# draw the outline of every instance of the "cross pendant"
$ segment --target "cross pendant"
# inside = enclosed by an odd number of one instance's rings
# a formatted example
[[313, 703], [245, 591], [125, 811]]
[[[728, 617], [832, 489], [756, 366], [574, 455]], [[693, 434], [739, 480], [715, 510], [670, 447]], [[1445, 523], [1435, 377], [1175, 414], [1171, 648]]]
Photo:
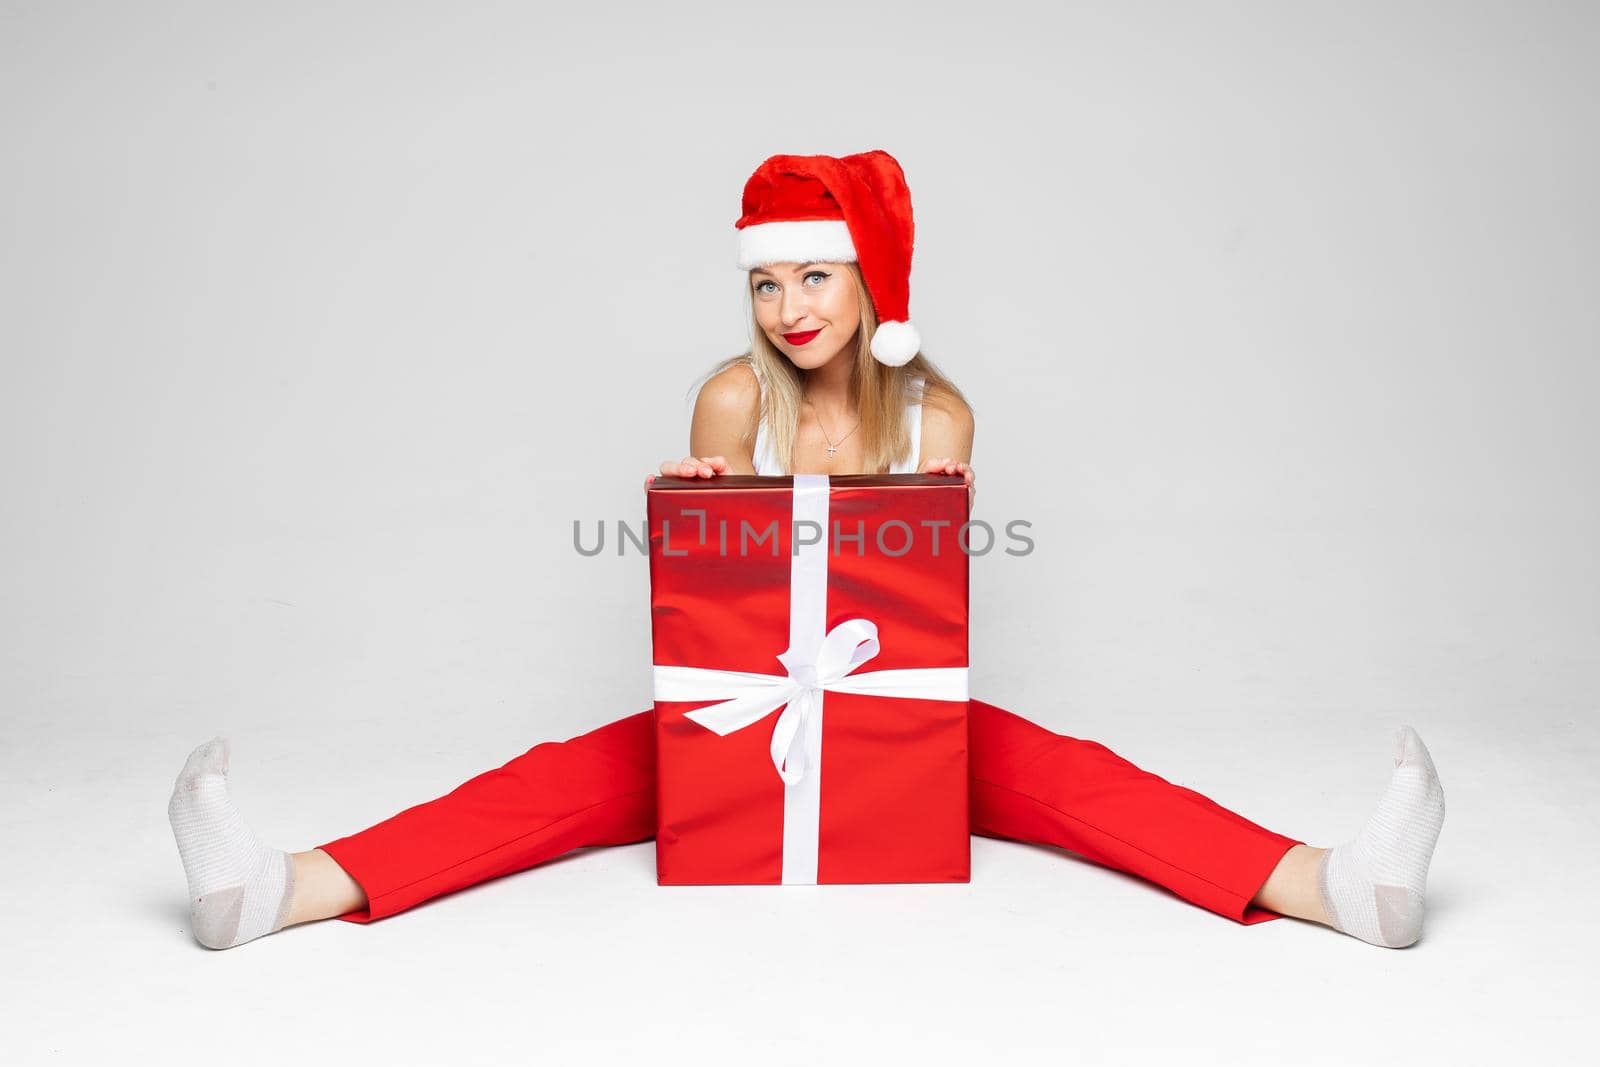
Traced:
[[835, 446], [827, 446], [826, 449], [827, 454], [831, 457], [836, 453], [837, 449]]

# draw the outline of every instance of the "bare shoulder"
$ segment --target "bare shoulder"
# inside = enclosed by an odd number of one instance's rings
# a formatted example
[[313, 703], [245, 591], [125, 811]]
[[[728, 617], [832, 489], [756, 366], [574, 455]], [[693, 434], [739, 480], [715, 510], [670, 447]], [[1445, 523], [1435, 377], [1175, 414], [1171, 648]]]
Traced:
[[970, 436], [974, 428], [974, 417], [970, 407], [960, 396], [930, 383], [923, 399], [923, 425], [925, 430], [931, 427], [949, 434]]
[[747, 363], [740, 362], [728, 367], [711, 376], [701, 388], [696, 401], [694, 418], [697, 423], [706, 420], [721, 426], [730, 426], [744, 429], [759, 421], [760, 387], [752, 367]]

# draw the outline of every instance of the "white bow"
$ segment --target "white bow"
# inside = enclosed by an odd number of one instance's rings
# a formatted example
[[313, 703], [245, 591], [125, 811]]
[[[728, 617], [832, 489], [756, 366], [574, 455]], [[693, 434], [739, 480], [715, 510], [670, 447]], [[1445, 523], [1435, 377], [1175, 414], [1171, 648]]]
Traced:
[[814, 659], [809, 661], [792, 647], [776, 657], [788, 671], [783, 675], [689, 667], [654, 665], [654, 698], [664, 701], [722, 700], [717, 704], [685, 713], [685, 717], [723, 737], [760, 720], [781, 705], [786, 706], [774, 725], [770, 748], [773, 763], [786, 786], [802, 781], [809, 769], [804, 739], [808, 722], [821, 710], [823, 691], [938, 700], [967, 700], [968, 668], [912, 668], [851, 674], [880, 652], [876, 624], [862, 617], [843, 621], [826, 634]]

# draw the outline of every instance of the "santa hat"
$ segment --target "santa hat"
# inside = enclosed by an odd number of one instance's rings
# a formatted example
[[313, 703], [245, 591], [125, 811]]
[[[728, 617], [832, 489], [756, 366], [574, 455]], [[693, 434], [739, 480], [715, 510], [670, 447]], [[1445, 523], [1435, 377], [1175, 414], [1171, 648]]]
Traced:
[[914, 236], [910, 196], [900, 164], [888, 152], [876, 150], [839, 157], [776, 155], [765, 160], [746, 182], [738, 221], [739, 267], [745, 270], [778, 262], [857, 262], [879, 321], [869, 347], [874, 357], [888, 366], [902, 366], [920, 351], [921, 337], [909, 318], [909, 280]]

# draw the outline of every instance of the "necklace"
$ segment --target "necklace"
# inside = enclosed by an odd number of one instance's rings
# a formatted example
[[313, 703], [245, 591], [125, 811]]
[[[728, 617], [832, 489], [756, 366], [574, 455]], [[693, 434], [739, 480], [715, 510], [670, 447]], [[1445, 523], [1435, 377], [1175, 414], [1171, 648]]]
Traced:
[[832, 457], [836, 454], [838, 447], [860, 425], [860, 420], [837, 442], [832, 441], [821, 419], [819, 410], [807, 399], [805, 403], [811, 407], [825, 438], [828, 442], [826, 450], [828, 456]]

